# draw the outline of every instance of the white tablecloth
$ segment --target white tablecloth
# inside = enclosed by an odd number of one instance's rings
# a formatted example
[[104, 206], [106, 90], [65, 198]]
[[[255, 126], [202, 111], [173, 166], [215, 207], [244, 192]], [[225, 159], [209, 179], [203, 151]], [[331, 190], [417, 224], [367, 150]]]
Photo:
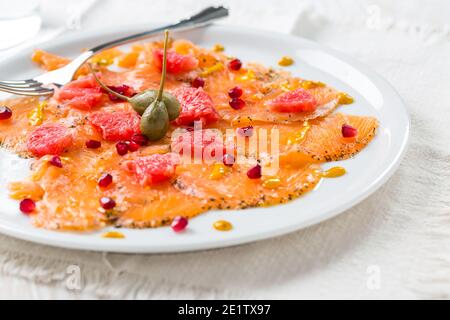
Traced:
[[[228, 249], [173, 255], [133, 255], [84, 252], [52, 248], [0, 236], [0, 298], [289, 298], [450, 298], [450, 292], [450, 87], [450, 4], [447, 0], [421, 1], [355, 1], [351, 0], [297, 1], [284, 0], [270, 1], [202, 1], [160, 0], [127, 2], [114, 0], [97, 2], [82, 18], [81, 28], [102, 27], [178, 19], [209, 4], [227, 3], [231, 9], [231, 17], [222, 23], [261, 28], [300, 35], [344, 51], [371, 66], [393, 84], [408, 105], [412, 120], [412, 133], [409, 151], [395, 176], [376, 193], [349, 211], [331, 220], [280, 238]], [[82, 282], [72, 281], [79, 270]]]

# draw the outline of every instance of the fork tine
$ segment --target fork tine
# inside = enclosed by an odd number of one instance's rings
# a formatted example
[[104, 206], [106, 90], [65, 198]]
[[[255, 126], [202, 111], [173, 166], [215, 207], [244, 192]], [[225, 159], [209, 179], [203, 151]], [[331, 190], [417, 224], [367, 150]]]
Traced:
[[33, 79], [33, 81], [21, 83], [11, 83], [11, 81], [0, 81], [0, 85], [7, 86], [13, 88], [30, 88], [35, 87], [42, 86], [42, 83], [37, 81], [34, 81]]
[[42, 91], [53, 90], [51, 89], [40, 86], [30, 87], [17, 87], [6, 85], [1, 85], [0, 83], [0, 89], [9, 89], [13, 90], [27, 92], [38, 91]]
[[38, 96], [49, 95], [53, 94], [53, 89], [49, 89], [41, 87], [39, 88], [28, 88], [24, 89], [14, 88], [7, 86], [0, 85], [0, 91], [2, 91], [10, 93], [19, 95], [34, 96]]
[[25, 80], [16, 80], [0, 81], [6, 84], [12, 84], [10, 85], [19, 84], [24, 84], [36, 82], [36, 81], [32, 79], [29, 79]]
[[49, 91], [45, 91], [37, 92], [39, 91], [26, 92], [9, 89], [1, 89], [0, 91], [1, 91], [17, 95], [26, 96], [49, 96], [54, 93], [52, 92], [54, 91], [47, 90]]

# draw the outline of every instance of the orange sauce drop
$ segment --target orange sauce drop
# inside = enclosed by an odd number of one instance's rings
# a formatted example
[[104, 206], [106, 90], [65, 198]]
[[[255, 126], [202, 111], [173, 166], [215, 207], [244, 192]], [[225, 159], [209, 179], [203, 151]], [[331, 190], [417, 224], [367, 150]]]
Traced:
[[214, 223], [213, 226], [216, 230], [224, 232], [225, 231], [230, 231], [233, 227], [231, 223], [227, 221], [223, 220], [219, 220]]
[[281, 182], [280, 178], [276, 177], [269, 177], [264, 180], [262, 185], [263, 185], [264, 188], [271, 189], [276, 189], [281, 183]]
[[338, 97], [339, 99], [339, 104], [344, 105], [352, 104], [354, 101], [353, 97], [352, 97], [346, 93], [342, 92], [343, 93], [340, 93]]
[[293, 64], [294, 62], [294, 61], [291, 57], [287, 56], [284, 56], [279, 60], [278, 64], [281, 66], [289, 66]]
[[289, 138], [287, 143], [290, 145], [294, 144], [298, 144], [302, 142], [305, 139], [306, 135], [312, 126], [306, 120], [303, 124], [303, 126], [296, 134]]
[[212, 49], [213, 51], [218, 52], [223, 52], [225, 49], [223, 45], [219, 44], [215, 44]]
[[125, 238], [125, 235], [123, 233], [115, 231], [108, 231], [110, 232], [106, 232], [101, 236], [104, 238], [121, 239]]
[[327, 178], [336, 178], [342, 176], [346, 173], [346, 170], [342, 167], [336, 166], [338, 167], [333, 167], [327, 170], [322, 173], [322, 177]]

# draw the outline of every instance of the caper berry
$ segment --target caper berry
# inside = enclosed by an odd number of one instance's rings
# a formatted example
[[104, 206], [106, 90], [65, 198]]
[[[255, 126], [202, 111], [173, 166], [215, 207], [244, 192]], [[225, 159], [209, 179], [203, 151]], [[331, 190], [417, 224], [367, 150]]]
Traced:
[[[128, 101], [136, 112], [142, 115], [145, 111], [156, 99], [158, 95], [158, 91], [153, 89], [149, 89], [144, 91], [143, 91], [136, 95], [131, 98], [126, 97]], [[181, 108], [179, 103], [177, 99], [171, 93], [164, 92], [163, 95], [162, 100], [165, 104], [168, 111], [170, 121], [175, 120], [179, 116]]]
[[89, 63], [88, 65], [95, 79], [104, 90], [130, 103], [134, 110], [142, 116], [140, 125], [142, 134], [152, 141], [158, 140], [164, 137], [169, 127], [169, 121], [175, 120], [179, 116], [181, 108], [179, 101], [172, 94], [164, 92], [164, 88], [166, 76], [167, 53], [168, 39], [169, 33], [167, 29], [165, 32], [164, 51], [162, 73], [159, 90], [146, 90], [130, 98], [114, 91], [109, 88], [100, 81]]
[[164, 102], [168, 112], [170, 122], [176, 119], [177, 119], [180, 114], [181, 108], [180, 104], [176, 97], [171, 94], [167, 92], [164, 92], [163, 95], [162, 101]]
[[146, 90], [144, 91], [139, 93], [128, 100], [131, 105], [135, 111], [141, 115], [142, 115], [149, 106], [155, 101], [158, 94], [158, 90]]
[[96, 80], [102, 88], [111, 94], [120, 98], [123, 100], [128, 101], [136, 112], [142, 115], [151, 103], [155, 101], [158, 95], [158, 90], [146, 90], [139, 93], [130, 98], [126, 96], [120, 94], [112, 90], [103, 84], [97, 77], [93, 71], [90, 65], [89, 65]]
[[[132, 106], [135, 111], [142, 115], [149, 106], [151, 104], [155, 101], [158, 95], [158, 91], [149, 89], [142, 92], [138, 94], [131, 98], [130, 98], [129, 102]], [[168, 112], [170, 121], [175, 120], [179, 116], [181, 108], [180, 104], [176, 98], [171, 94], [165, 91], [162, 96], [162, 100], [165, 104]]]
[[155, 141], [160, 139], [164, 137], [169, 127], [169, 116], [164, 102], [155, 100], [145, 111], [141, 118], [140, 127], [142, 133], [151, 141]]

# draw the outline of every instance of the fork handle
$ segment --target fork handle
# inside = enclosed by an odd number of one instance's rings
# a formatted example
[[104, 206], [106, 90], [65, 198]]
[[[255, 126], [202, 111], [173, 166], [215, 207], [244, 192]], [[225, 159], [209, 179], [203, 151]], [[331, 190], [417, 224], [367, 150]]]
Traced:
[[177, 23], [156, 28], [152, 30], [132, 35], [108, 42], [95, 47], [89, 50], [91, 52], [94, 54], [100, 51], [131, 42], [137, 41], [159, 33], [167, 29], [180, 29], [185, 30], [200, 27], [208, 24], [214, 20], [226, 17], [229, 13], [228, 9], [222, 6], [216, 7], [209, 7], [194, 15], [189, 18], [182, 20]]

